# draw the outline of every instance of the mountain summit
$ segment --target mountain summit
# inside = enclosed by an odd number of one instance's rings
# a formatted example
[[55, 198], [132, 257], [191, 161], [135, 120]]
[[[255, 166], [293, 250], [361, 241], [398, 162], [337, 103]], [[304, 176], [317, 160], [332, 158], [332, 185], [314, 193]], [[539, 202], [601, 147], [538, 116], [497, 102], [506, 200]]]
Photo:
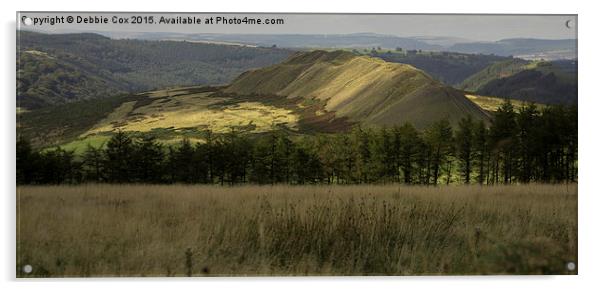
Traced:
[[424, 127], [435, 121], [446, 118], [453, 124], [466, 115], [472, 115], [473, 119], [486, 120], [487, 116], [479, 107], [465, 97], [463, 93], [440, 83], [424, 72], [409, 65], [389, 62], [367, 56], [361, 56], [345, 51], [334, 51], [330, 52], [318, 50], [316, 51], [296, 53], [283, 63], [245, 72], [235, 79], [225, 92], [240, 95], [275, 95], [291, 98], [304, 98], [322, 102], [326, 111], [335, 112], [337, 117], [345, 117], [354, 122], [372, 125], [397, 125], [409, 121], [418, 127]]

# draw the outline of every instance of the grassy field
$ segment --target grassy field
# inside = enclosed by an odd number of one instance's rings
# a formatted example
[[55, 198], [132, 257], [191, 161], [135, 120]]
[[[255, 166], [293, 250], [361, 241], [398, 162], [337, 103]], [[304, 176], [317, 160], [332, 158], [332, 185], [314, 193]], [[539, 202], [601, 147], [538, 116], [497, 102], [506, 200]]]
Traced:
[[[19, 277], [132, 276], [315, 275], [538, 274], [577, 274], [566, 270], [566, 264], [577, 260], [577, 185], [555, 185], [412, 187], [384, 186], [243, 186], [239, 187], [122, 185], [83, 185], [79, 186], [18, 186], [17, 271]], [[24, 265], [32, 265], [33, 273], [25, 274], [21, 270]]]

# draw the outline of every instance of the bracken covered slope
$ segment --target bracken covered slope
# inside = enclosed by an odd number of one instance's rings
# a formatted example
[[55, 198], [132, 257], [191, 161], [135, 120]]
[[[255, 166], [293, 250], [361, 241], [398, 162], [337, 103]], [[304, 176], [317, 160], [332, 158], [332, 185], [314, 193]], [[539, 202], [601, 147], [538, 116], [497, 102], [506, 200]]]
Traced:
[[422, 71], [408, 65], [388, 62], [367, 56], [360, 56], [344, 51], [314, 51], [297, 53], [283, 63], [243, 73], [224, 91], [240, 95], [277, 95], [290, 98], [304, 98], [318, 100], [324, 103], [326, 110], [335, 112], [338, 117], [346, 117], [352, 121], [370, 125], [395, 125], [409, 121], [418, 127], [424, 127], [435, 121], [446, 118], [454, 124], [462, 117], [469, 115], [478, 120], [487, 120], [487, 115], [479, 107], [469, 100], [459, 91], [438, 82]]

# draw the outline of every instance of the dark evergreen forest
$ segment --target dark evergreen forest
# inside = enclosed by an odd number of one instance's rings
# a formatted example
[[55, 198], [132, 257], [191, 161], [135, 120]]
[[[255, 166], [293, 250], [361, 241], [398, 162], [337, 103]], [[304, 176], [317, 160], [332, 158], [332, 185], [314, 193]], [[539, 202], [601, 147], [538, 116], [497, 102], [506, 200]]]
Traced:
[[34, 150], [26, 139], [19, 138], [17, 144], [17, 184], [74, 184], [87, 182], [100, 183], [195, 183], [228, 185], [243, 184], [340, 184], [397, 183], [430, 185], [455, 183], [478, 184], [501, 184], [539, 182], [548, 183], [577, 182], [577, 106], [549, 106], [539, 111], [533, 104], [516, 110], [508, 101], [494, 113], [490, 124], [474, 121], [467, 116], [454, 129], [446, 119], [435, 122], [428, 128], [420, 132], [409, 123], [387, 128], [366, 128], [358, 126], [348, 133], [297, 136], [277, 128], [269, 133], [253, 135], [233, 131], [227, 134], [217, 134], [207, 131], [204, 142], [194, 143], [185, 138], [177, 145], [165, 145], [152, 136], [134, 137], [126, 132], [118, 132], [101, 148], [88, 147], [82, 155], [59, 148], [42, 150]]

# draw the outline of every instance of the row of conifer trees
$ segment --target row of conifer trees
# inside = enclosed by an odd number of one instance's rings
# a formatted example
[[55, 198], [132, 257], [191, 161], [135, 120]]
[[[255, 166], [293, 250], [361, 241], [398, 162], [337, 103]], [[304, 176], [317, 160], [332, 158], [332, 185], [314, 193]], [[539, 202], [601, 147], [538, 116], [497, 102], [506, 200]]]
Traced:
[[100, 148], [89, 146], [81, 155], [60, 148], [41, 150], [34, 150], [28, 141], [22, 138], [17, 141], [17, 184], [72, 184], [85, 182], [130, 183], [192, 183], [215, 184], [360, 184], [375, 183], [436, 184], [463, 183], [485, 184], [543, 182], [550, 183], [577, 181], [577, 107], [554, 106], [539, 110], [533, 104], [516, 110], [508, 101], [494, 113], [491, 123], [475, 122], [469, 117], [464, 118], [454, 127], [446, 120], [437, 121], [421, 132], [410, 124], [376, 129], [356, 127], [349, 133], [304, 136], [292, 135], [281, 129], [259, 135], [252, 135], [233, 131], [226, 134], [206, 133], [201, 143], [184, 139], [178, 145], [166, 146], [150, 135], [135, 137], [125, 132], [118, 132]]

